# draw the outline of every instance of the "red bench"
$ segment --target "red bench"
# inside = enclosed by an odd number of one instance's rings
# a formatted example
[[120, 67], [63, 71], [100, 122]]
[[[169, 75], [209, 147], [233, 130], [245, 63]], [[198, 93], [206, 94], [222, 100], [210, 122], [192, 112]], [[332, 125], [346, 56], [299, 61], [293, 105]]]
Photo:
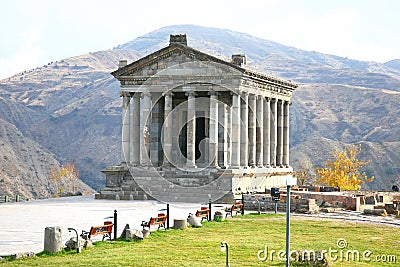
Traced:
[[208, 220], [210, 211], [210, 209], [206, 207], [201, 207], [201, 209], [197, 211], [195, 215], [197, 216], [195, 217], [199, 217], [203, 218], [201, 220], [202, 222], [204, 218], [205, 219]]
[[146, 227], [147, 228], [150, 230], [151, 226], [153, 226], [158, 225], [158, 229], [160, 229], [162, 226], [165, 230], [166, 229], [165, 224], [167, 219], [167, 215], [161, 213], [156, 217], [151, 217], [148, 222], [146, 221], [142, 221], [141, 226], [143, 227], [143, 231]]
[[236, 213], [237, 216], [238, 212], [242, 212], [243, 208], [243, 204], [241, 203], [236, 203], [232, 205], [232, 206], [225, 209], [226, 214], [226, 218], [227, 217], [229, 213], [230, 214], [232, 218], [233, 216], [233, 212], [237, 212]]
[[95, 226], [91, 227], [90, 231], [82, 231], [81, 237], [82, 237], [85, 239], [89, 239], [93, 236], [98, 235], [103, 235], [102, 240], [103, 242], [106, 237], [107, 237], [111, 240], [111, 235], [113, 227], [113, 223], [107, 222], [105, 222], [104, 225], [99, 226]]

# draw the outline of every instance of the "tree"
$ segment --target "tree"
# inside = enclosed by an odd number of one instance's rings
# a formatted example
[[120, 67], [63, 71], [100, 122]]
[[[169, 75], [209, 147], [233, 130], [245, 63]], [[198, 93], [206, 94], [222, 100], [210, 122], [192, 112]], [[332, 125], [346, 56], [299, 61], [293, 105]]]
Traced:
[[71, 163], [67, 162], [69, 163], [63, 164], [62, 163], [61, 167], [54, 169], [50, 170], [50, 180], [54, 182], [55, 183], [60, 193], [62, 191], [62, 189], [59, 185], [60, 180], [64, 178], [66, 179], [68, 183], [71, 183], [71, 191], [74, 195], [75, 194], [76, 188], [76, 183], [79, 179], [79, 169], [74, 165], [76, 164]]
[[298, 185], [302, 186], [305, 185], [311, 185], [314, 179], [315, 173], [314, 175], [313, 170], [312, 163], [308, 160], [304, 161], [303, 160], [300, 164], [300, 168], [296, 171], [294, 173], [294, 177], [298, 178], [297, 179]]
[[344, 190], [356, 190], [360, 189], [362, 184], [373, 181], [374, 176], [368, 177], [365, 172], [361, 173], [359, 169], [365, 166], [371, 161], [363, 161], [358, 159], [357, 157], [361, 151], [361, 146], [352, 145], [340, 151], [339, 149], [332, 153], [334, 160], [329, 159], [325, 165], [325, 168], [320, 168], [316, 169], [317, 177], [317, 182], [327, 186], [337, 186]]

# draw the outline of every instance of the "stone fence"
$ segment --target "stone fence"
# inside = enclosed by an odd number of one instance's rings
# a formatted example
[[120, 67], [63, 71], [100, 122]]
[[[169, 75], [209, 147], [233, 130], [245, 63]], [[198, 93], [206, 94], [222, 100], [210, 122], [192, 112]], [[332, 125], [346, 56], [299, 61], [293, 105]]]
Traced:
[[6, 196], [0, 196], [0, 205], [1, 203], [16, 202], [20, 202], [29, 201], [29, 198], [27, 198], [23, 196], [18, 195], [14, 196], [10, 196], [4, 195]]

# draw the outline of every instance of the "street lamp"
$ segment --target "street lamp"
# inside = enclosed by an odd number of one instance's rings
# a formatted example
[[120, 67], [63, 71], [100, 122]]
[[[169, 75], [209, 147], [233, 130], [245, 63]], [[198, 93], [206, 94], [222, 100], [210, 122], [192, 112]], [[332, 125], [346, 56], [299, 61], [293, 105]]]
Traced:
[[68, 228], [68, 230], [69, 232], [74, 231], [76, 234], [76, 243], [77, 241], [76, 245], [76, 249], [77, 253], [80, 253], [80, 247], [78, 234], [76, 229], [72, 228]]
[[224, 242], [221, 242], [221, 251], [224, 252], [225, 250], [226, 254], [226, 267], [229, 267], [229, 252], [228, 243], [226, 241], [222, 241]]

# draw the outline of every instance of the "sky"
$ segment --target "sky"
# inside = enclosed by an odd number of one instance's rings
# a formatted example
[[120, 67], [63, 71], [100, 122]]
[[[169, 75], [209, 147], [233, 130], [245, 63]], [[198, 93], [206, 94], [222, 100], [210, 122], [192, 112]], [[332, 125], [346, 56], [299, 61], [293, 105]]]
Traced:
[[383, 63], [395, 59], [400, 59], [400, 36], [399, 32], [400, 20], [400, 1], [396, 0], [244, 0], [203, 0], [199, 1], [181, 0], [51, 0], [0, 0], [0, 79], [6, 78], [22, 71], [42, 66], [50, 62], [95, 51], [107, 50], [132, 40], [142, 35], [166, 26], [182, 24], [191, 24], [208, 27], [213, 27], [238, 31], [301, 49], [336, 55], [353, 59]]

